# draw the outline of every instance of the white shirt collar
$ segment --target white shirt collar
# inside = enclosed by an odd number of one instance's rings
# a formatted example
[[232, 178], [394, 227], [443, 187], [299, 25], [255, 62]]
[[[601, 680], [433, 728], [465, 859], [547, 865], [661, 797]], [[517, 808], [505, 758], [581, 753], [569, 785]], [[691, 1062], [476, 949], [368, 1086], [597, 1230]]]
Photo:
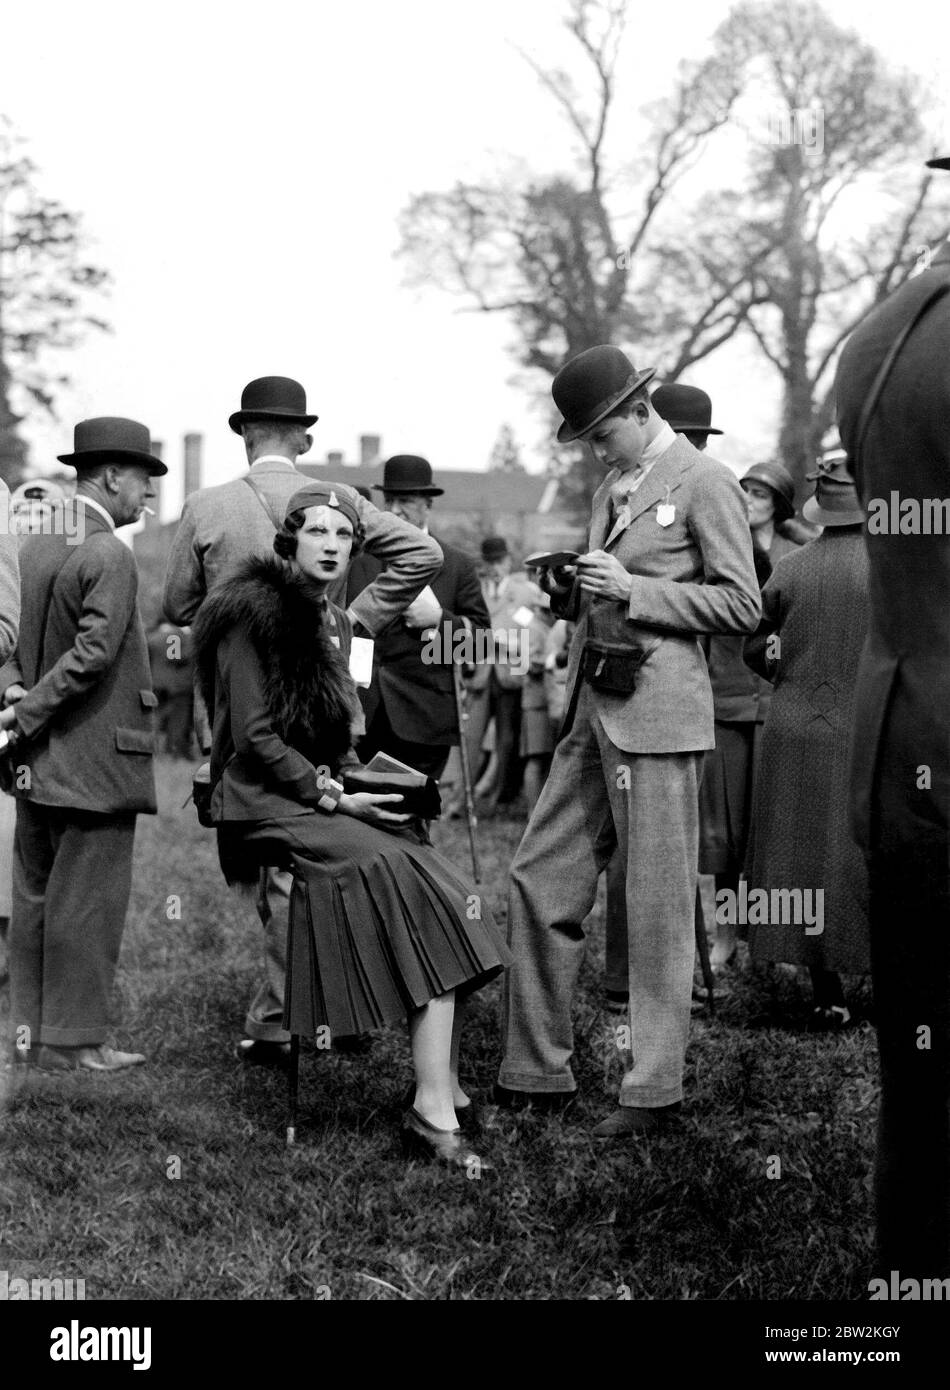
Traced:
[[112, 517], [109, 513], [99, 502], [87, 495], [79, 493], [75, 493], [74, 497], [76, 501], [81, 502], [97, 511], [107, 522], [111, 530], [115, 530], [115, 523]]
[[676, 441], [676, 434], [668, 422], [664, 421], [661, 428], [655, 437], [646, 447], [641, 456], [640, 465], [644, 472]]
[[255, 460], [251, 467], [252, 468], [265, 463], [270, 464], [278, 463], [285, 464], [296, 472], [296, 467], [294, 461], [287, 457], [275, 454], [261, 456]]

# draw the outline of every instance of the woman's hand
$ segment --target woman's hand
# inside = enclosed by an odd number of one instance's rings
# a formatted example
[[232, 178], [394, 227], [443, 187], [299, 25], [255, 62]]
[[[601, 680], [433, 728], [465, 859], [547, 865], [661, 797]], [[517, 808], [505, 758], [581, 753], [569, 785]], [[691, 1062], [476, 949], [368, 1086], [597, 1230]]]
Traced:
[[338, 811], [370, 823], [383, 824], [402, 824], [408, 822], [413, 818], [406, 814], [400, 814], [382, 809], [384, 803], [402, 803], [404, 799], [402, 795], [397, 793], [384, 794], [362, 792], [353, 794], [342, 793], [338, 803]]

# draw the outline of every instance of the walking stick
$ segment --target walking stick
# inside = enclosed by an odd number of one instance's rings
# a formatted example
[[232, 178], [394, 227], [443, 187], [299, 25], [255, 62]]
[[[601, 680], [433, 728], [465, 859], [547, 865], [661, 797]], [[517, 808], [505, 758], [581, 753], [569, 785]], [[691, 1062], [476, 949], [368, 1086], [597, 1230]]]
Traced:
[[465, 727], [469, 717], [462, 679], [460, 663], [453, 660], [453, 687], [457, 717], [460, 734], [460, 753], [466, 817], [472, 862], [474, 880], [476, 884], [480, 884], [480, 874], [476, 840], [476, 831], [477, 825], [472, 788], [468, 746], [465, 734]]
[[696, 942], [711, 1016], [715, 1016], [714, 978], [711, 965], [702, 904], [701, 890], [697, 880], [695, 897], [694, 918]]

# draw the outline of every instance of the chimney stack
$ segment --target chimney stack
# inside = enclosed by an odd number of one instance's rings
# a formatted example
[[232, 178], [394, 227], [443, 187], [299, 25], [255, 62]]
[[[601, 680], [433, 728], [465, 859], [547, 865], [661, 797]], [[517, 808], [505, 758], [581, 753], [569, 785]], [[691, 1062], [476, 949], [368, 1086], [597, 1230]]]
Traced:
[[184, 434], [184, 495], [186, 499], [191, 493], [199, 490], [201, 486], [201, 475], [202, 435], [196, 431]]
[[331, 467], [340, 467], [344, 466], [344, 454], [342, 450], [333, 450], [327, 452], [327, 464]]
[[377, 434], [362, 434], [360, 438], [360, 462], [362, 466], [368, 466], [377, 463], [380, 458], [381, 437]]

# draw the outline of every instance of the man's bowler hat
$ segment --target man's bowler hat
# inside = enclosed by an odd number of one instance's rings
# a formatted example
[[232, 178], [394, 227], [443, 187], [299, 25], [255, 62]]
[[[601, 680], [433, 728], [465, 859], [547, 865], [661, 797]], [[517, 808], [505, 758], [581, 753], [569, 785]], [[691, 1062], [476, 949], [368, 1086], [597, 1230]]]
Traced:
[[707, 393], [699, 388], [682, 384], [661, 385], [652, 395], [651, 403], [659, 415], [668, 422], [674, 431], [686, 433], [722, 434], [721, 430], [711, 426], [711, 400]]
[[230, 428], [239, 435], [245, 423], [272, 419], [279, 422], [307, 426], [314, 424], [319, 417], [307, 412], [306, 394], [303, 386], [295, 380], [280, 376], [273, 376], [254, 379], [244, 388], [241, 398], [241, 409], [229, 417]]
[[557, 432], [557, 442], [566, 443], [578, 439], [599, 423], [639, 388], [649, 382], [656, 375], [656, 367], [638, 371], [622, 351], [613, 345], [599, 345], [584, 351], [563, 366], [554, 378], [552, 389], [554, 401], [564, 418]]
[[861, 507], [853, 478], [847, 466], [847, 453], [839, 448], [827, 452], [820, 458], [816, 471], [806, 474], [806, 478], [816, 483], [815, 494], [806, 500], [802, 508], [802, 516], [807, 521], [829, 527], [858, 525], [864, 521], [865, 514]]
[[98, 417], [76, 423], [74, 430], [74, 453], [56, 456], [61, 462], [72, 465], [78, 472], [105, 462], [136, 464], [146, 467], [151, 476], [164, 476], [168, 471], [166, 465], [151, 453], [151, 441], [148, 427], [134, 420], [118, 417]]
[[775, 517], [776, 524], [780, 524], [793, 516], [795, 508], [794, 503], [795, 488], [792, 477], [782, 464], [776, 461], [768, 461], [755, 464], [749, 468], [740, 480], [740, 485], [744, 486], [748, 482], [758, 482], [770, 488], [775, 495], [776, 512]]
[[398, 455], [390, 457], [384, 464], [382, 484], [373, 484], [374, 488], [386, 494], [418, 494], [430, 496], [443, 495], [444, 490], [434, 485], [431, 465], [424, 457], [412, 455]]
[[482, 560], [487, 563], [495, 562], [504, 558], [510, 554], [507, 543], [503, 537], [495, 536], [489, 536], [482, 540], [480, 548]]

